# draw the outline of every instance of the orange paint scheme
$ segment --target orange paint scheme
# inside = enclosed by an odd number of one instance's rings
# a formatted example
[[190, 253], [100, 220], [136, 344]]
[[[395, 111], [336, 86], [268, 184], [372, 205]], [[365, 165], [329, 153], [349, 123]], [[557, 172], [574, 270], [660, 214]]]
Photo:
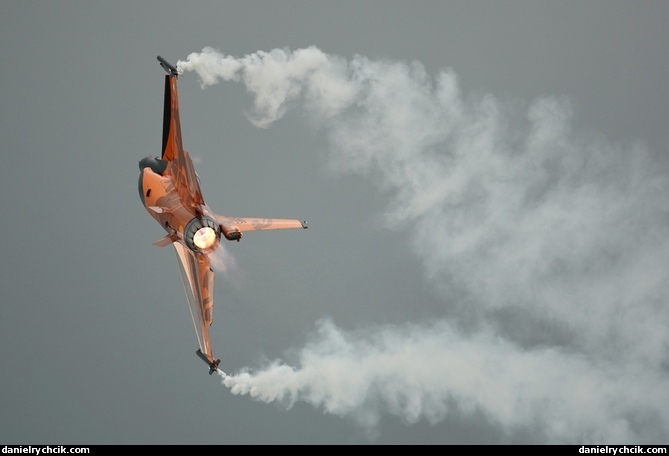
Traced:
[[159, 56], [159, 61], [168, 74], [165, 78], [165, 88], [162, 153], [161, 158], [146, 157], [140, 161], [139, 193], [143, 203], [149, 213], [168, 233], [154, 244], [160, 246], [174, 245], [199, 344], [198, 354], [210, 367], [210, 374], [217, 370], [219, 361], [213, 357], [208, 328], [213, 323], [213, 304], [214, 272], [211, 267], [209, 255], [219, 247], [222, 236], [229, 240], [240, 240], [243, 232], [248, 231], [280, 229], [307, 228], [306, 222], [295, 219], [279, 219], [232, 217], [214, 214], [205, 203], [191, 158], [182, 146], [177, 85], [178, 71]]

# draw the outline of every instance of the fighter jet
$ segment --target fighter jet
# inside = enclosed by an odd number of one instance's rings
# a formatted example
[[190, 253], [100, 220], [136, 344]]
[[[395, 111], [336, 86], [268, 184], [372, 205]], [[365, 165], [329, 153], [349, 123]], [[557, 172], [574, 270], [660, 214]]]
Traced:
[[186, 294], [198, 341], [197, 355], [207, 363], [210, 375], [217, 371], [220, 360], [214, 358], [210, 342], [209, 329], [213, 321], [213, 294], [215, 274], [210, 265], [210, 255], [218, 248], [222, 237], [230, 241], [240, 241], [243, 233], [249, 231], [282, 229], [307, 228], [306, 222], [296, 219], [230, 217], [213, 213], [205, 203], [191, 158], [182, 145], [177, 84], [179, 73], [177, 68], [158, 55], [159, 63], [167, 73], [165, 81], [163, 120], [162, 151], [160, 158], [148, 156], [139, 161], [139, 192], [141, 201], [149, 213], [168, 233], [153, 244], [162, 247], [172, 245], [175, 249]]

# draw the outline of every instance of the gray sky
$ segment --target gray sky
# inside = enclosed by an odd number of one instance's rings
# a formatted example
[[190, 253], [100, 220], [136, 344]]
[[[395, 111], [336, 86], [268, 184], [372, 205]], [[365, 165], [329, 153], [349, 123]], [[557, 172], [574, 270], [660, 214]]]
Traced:
[[[667, 2], [368, 1], [125, 2], [5, 2], [0, 10], [2, 49], [0, 198], [6, 230], [1, 240], [0, 373], [0, 444], [312, 444], [667, 443], [669, 436], [669, 280], [669, 132]], [[173, 250], [150, 245], [164, 234], [142, 206], [137, 193], [138, 159], [161, 152], [163, 76], [156, 54], [185, 69], [179, 83], [183, 143], [194, 158], [208, 206], [225, 215], [307, 219], [310, 230], [247, 234], [240, 243], [224, 244], [227, 268], [217, 274], [212, 345], [229, 377], [210, 376], [195, 352], [197, 346]]]

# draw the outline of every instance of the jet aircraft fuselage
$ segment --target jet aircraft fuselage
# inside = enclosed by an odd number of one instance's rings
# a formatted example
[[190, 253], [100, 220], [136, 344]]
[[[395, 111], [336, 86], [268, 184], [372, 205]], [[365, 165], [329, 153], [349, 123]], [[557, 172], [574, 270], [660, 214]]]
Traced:
[[158, 60], [167, 73], [165, 80], [162, 150], [161, 157], [147, 157], [140, 160], [139, 192], [142, 202], [149, 213], [163, 228], [167, 234], [153, 244], [163, 247], [171, 244], [175, 248], [185, 289], [199, 344], [197, 354], [210, 366], [210, 374], [217, 370], [219, 360], [214, 358], [210, 342], [209, 329], [213, 321], [213, 304], [214, 274], [209, 257], [220, 245], [221, 237], [231, 241], [239, 241], [244, 231], [302, 228], [307, 228], [307, 223], [296, 219], [229, 217], [213, 213], [205, 203], [191, 158], [182, 145], [177, 84], [179, 74], [177, 68], [158, 55]]

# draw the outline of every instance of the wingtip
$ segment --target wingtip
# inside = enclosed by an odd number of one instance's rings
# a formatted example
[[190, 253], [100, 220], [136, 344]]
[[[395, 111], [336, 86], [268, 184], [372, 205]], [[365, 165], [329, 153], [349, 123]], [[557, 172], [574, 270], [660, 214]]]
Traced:
[[179, 77], [180, 73], [176, 67], [168, 62], [162, 57], [158, 54], [157, 59], [160, 63], [161, 67], [168, 73], [168, 75]]
[[304, 229], [307, 229], [308, 227], [308, 225], [306, 221], [301, 221], [301, 224]]

